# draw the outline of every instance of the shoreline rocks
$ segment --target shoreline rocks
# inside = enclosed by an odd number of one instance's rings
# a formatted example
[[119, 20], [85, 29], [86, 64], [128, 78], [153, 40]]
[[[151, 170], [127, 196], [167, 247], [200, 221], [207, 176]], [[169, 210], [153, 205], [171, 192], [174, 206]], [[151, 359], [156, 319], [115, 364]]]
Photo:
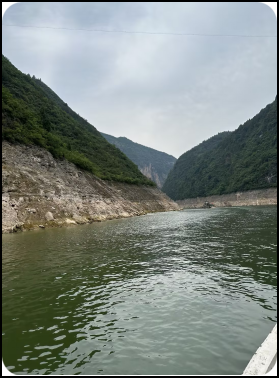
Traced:
[[246, 206], [275, 205], [277, 205], [277, 188], [269, 188], [267, 189], [261, 189], [235, 193], [219, 195], [204, 197], [190, 198], [176, 201], [180, 209], [187, 209], [204, 208], [206, 202], [213, 207], [223, 207]]
[[81, 171], [73, 164], [65, 160], [55, 160], [49, 152], [39, 147], [8, 143], [5, 140], [2, 144], [2, 151], [5, 156], [5, 163], [2, 167], [2, 233], [8, 233], [23, 230], [28, 230], [51, 227], [58, 227], [89, 223], [106, 220], [142, 215], [152, 212], [173, 211], [178, 210], [179, 206], [157, 188], [145, 186], [139, 186], [117, 182], [111, 182], [100, 179], [88, 172]]

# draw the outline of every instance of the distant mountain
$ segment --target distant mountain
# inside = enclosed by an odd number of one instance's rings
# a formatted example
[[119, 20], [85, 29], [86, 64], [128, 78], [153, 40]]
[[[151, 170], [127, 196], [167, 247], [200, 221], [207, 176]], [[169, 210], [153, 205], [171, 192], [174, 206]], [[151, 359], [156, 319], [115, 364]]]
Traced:
[[56, 158], [65, 158], [80, 168], [91, 172], [102, 179], [129, 183], [155, 186], [153, 182], [149, 180], [142, 174], [134, 163], [128, 159], [126, 155], [112, 145], [90, 124], [76, 113], [46, 85], [39, 79], [24, 74], [15, 67], [7, 58], [2, 55], [2, 138], [12, 143], [34, 144], [46, 149]]
[[277, 187], [277, 95], [275, 101], [264, 108], [254, 117], [246, 122], [233, 132], [227, 132], [219, 134], [211, 138], [183, 154], [177, 161], [170, 173], [162, 189], [169, 197], [175, 200], [181, 200], [187, 198], [202, 197], [212, 195], [217, 195], [241, 191], [273, 187]]
[[163, 152], [161, 152], [134, 142], [124, 137], [117, 138], [113, 136], [103, 133], [101, 133], [104, 138], [110, 143], [114, 145], [120, 149], [126, 156], [136, 164], [141, 172], [147, 177], [157, 184], [158, 187], [161, 188], [165, 181], [169, 172], [173, 166], [176, 160], [176, 158]]

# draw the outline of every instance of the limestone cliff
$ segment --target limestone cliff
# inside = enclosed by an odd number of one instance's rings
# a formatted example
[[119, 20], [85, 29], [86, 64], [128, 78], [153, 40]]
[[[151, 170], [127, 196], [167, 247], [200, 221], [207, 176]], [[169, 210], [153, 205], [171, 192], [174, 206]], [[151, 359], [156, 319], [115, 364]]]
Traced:
[[168, 154], [134, 142], [124, 137], [117, 138], [113, 136], [103, 133], [101, 133], [104, 138], [110, 143], [114, 145], [118, 148], [131, 160], [136, 164], [141, 172], [148, 178], [155, 182], [158, 187], [161, 189], [170, 171], [173, 167], [176, 161], [176, 158]]
[[109, 219], [120, 218], [141, 215], [151, 212], [156, 212], [178, 210], [178, 205], [171, 200], [157, 188], [145, 186], [139, 186], [101, 180], [89, 172], [81, 171], [73, 164], [65, 160], [55, 160], [51, 154], [44, 149], [35, 146], [17, 145], [11, 144], [5, 141], [2, 145], [2, 232], [12, 232], [20, 230], [51, 226], [61, 226], [69, 224], [78, 224]]
[[138, 166], [139, 170], [148, 178], [155, 182], [158, 187], [161, 188], [162, 188], [163, 184], [167, 177], [167, 174], [160, 173], [162, 174], [160, 176], [157, 171], [153, 167], [151, 163], [150, 164], [142, 167], [143, 166]]

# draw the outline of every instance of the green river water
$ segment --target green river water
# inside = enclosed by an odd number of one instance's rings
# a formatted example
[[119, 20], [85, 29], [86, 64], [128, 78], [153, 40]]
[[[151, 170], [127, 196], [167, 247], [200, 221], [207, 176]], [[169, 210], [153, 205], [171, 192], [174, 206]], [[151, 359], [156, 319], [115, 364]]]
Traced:
[[277, 304], [277, 206], [260, 207], [220, 208], [205, 210], [188, 210], [155, 214], [94, 224], [3, 235], [2, 274], [2, 332], [3, 360], [7, 368], [16, 374], [159, 375], [215, 374], [222, 375], [241, 374], [252, 356], [275, 324]]

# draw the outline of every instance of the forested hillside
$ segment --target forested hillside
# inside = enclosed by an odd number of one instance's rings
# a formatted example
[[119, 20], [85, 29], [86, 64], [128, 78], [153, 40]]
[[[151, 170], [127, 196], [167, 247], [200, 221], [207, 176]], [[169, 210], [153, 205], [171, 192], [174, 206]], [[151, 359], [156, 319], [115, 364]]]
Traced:
[[173, 166], [176, 160], [176, 158], [163, 152], [161, 152], [134, 142], [124, 137], [115, 137], [104, 133], [100, 133], [107, 139], [107, 141], [113, 144], [121, 150], [130, 159], [137, 165], [141, 172], [157, 184], [161, 188], [165, 181], [169, 172]]
[[9, 60], [2, 55], [2, 139], [14, 143], [35, 144], [48, 150], [56, 158], [66, 159], [72, 162], [80, 168], [89, 171], [103, 179], [139, 184], [155, 185], [152, 181], [148, 180], [138, 169], [136, 165], [125, 156], [119, 149], [107, 142], [105, 138], [90, 124], [71, 109], [48, 87], [39, 79], [24, 74], [11, 64]]
[[181, 200], [187, 198], [200, 197], [218, 194], [217, 195], [241, 191], [273, 187], [277, 187], [277, 95], [275, 101], [264, 108], [254, 117], [238, 127], [238, 129], [230, 133], [222, 133], [204, 142], [182, 155], [177, 161], [174, 167], [169, 174], [167, 179], [163, 187], [163, 191], [175, 200]]

